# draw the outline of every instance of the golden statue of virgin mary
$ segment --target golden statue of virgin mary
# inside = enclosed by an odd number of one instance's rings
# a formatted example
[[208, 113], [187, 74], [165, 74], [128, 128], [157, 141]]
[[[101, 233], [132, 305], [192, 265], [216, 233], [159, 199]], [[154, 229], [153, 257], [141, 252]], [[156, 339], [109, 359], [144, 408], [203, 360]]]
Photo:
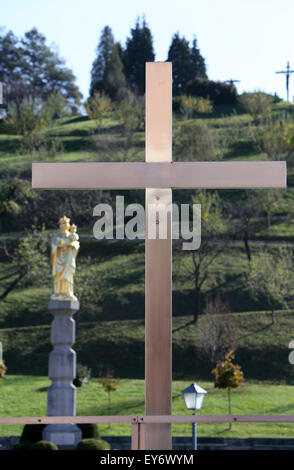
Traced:
[[76, 232], [77, 228], [75, 224], [70, 225], [70, 219], [65, 216], [59, 219], [59, 230], [52, 239], [51, 246], [51, 254], [50, 261], [52, 266], [53, 284], [53, 292], [50, 298], [53, 300], [77, 300], [77, 299], [73, 292], [74, 276], [76, 265], [76, 259], [80, 245], [78, 235]]

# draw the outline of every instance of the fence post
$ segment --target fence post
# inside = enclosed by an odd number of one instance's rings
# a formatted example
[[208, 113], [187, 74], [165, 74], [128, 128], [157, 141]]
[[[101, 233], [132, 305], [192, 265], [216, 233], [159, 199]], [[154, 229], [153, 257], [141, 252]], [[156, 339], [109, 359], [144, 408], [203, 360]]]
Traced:
[[134, 418], [132, 424], [131, 443], [131, 450], [139, 450], [139, 428], [138, 419], [136, 418]]

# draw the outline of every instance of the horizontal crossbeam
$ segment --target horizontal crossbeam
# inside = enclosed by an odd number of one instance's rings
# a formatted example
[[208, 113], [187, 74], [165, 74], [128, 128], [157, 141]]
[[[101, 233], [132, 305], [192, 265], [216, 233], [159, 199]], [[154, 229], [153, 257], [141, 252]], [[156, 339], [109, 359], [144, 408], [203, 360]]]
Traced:
[[116, 416], [52, 416], [30, 417], [0, 417], [0, 425], [9, 425], [32, 424], [67, 424], [98, 423], [137, 423], [139, 417], [135, 416], [122, 416], [118, 415]]
[[269, 423], [273, 422], [280, 423], [294, 423], [294, 415], [187, 415], [178, 415], [168, 416], [162, 415], [160, 416], [157, 415], [153, 416], [138, 416], [138, 423], [144, 424], [153, 423], [222, 423], [230, 422], [247, 423]]
[[286, 188], [286, 163], [281, 161], [259, 161], [253, 162], [243, 161], [241, 162], [162, 162], [158, 163], [142, 162], [113, 162], [37, 163], [32, 163], [32, 188], [39, 189], [123, 189], [158, 188], [176, 188], [180, 189], [197, 188], [225, 189], [244, 188]]
[[280, 423], [294, 423], [294, 415], [171, 415], [150, 415], [146, 416], [71, 416], [17, 417], [0, 417], [0, 425], [39, 424], [55, 424], [74, 423], [78, 424], [85, 423], [128, 423], [132, 424], [136, 423], [140, 424], [161, 423], [191, 423], [195, 422], [200, 423], [224, 423], [228, 422], [249, 423], [269, 423], [273, 422]]

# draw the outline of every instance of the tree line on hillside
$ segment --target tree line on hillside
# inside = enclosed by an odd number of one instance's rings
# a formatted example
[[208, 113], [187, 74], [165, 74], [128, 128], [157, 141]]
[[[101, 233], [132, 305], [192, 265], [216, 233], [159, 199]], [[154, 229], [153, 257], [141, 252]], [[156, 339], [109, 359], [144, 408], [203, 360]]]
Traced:
[[[145, 62], [154, 62], [155, 56], [152, 33], [145, 20], [137, 18], [135, 25], [126, 41], [125, 47], [115, 40], [112, 30], [108, 25], [103, 28], [96, 50], [96, 56], [93, 62], [91, 72], [90, 98], [97, 92], [105, 92], [112, 100], [119, 101], [125, 98], [130, 91], [138, 95], [143, 95], [145, 91]], [[208, 79], [205, 61], [198, 47], [196, 37], [194, 37], [191, 46], [188, 40], [177, 32], [172, 37], [167, 56], [167, 61], [172, 62], [173, 84], [173, 96], [179, 96], [185, 94], [210, 98], [218, 104], [232, 104], [236, 103], [237, 92], [232, 84], [221, 82], [214, 82]]]
[[[154, 61], [155, 57], [152, 34], [145, 20], [140, 21], [139, 17], [136, 22], [135, 27], [131, 29], [131, 35], [127, 38], [125, 47], [124, 49], [120, 43], [115, 41], [111, 28], [108, 25], [103, 28], [96, 51], [96, 57], [92, 65], [91, 76], [90, 95], [92, 96], [95, 91], [103, 91], [109, 95], [112, 99], [120, 99], [125, 93], [127, 88], [133, 92], [140, 95], [144, 94], [145, 88], [145, 63]], [[173, 93], [176, 95], [180, 94], [185, 84], [190, 80], [196, 77], [207, 78], [205, 62], [197, 46], [197, 41], [195, 37], [191, 47], [185, 38], [176, 33], [173, 37], [168, 53], [167, 60], [173, 62]]]
[[[23, 37], [17, 37], [12, 31], [4, 32], [0, 30], [0, 80], [3, 84], [5, 104], [18, 103], [29, 97], [34, 100], [46, 101], [50, 95], [58, 93], [65, 101], [69, 110], [75, 113], [81, 103], [82, 95], [76, 83], [76, 78], [71, 70], [65, 64], [64, 60], [53, 46], [48, 46], [45, 36], [34, 27], [25, 33]], [[93, 97], [95, 92], [104, 93], [113, 101], [120, 101], [128, 97], [131, 92], [137, 96], [144, 95], [145, 89], [145, 62], [155, 61], [155, 56], [152, 33], [145, 19], [137, 18], [134, 26], [130, 31], [130, 36], [126, 38], [125, 46], [115, 40], [112, 30], [109, 26], [105, 26], [101, 32], [96, 50], [96, 56], [92, 64], [89, 97]], [[236, 89], [233, 84], [222, 82], [215, 82], [208, 79], [205, 61], [198, 47], [196, 36], [191, 43], [177, 32], [173, 35], [166, 59], [173, 63], [173, 96], [188, 95], [209, 98], [215, 104], [236, 104], [237, 94]]]
[[[60, 139], [47, 137], [45, 131], [54, 119], [76, 114], [79, 110], [82, 96], [76, 84], [76, 78], [55, 49], [47, 45], [45, 36], [34, 27], [21, 38], [15, 36], [12, 31], [0, 34], [0, 80], [3, 84], [6, 115], [1, 126], [4, 133], [22, 136], [20, 153], [32, 153], [36, 151], [54, 156], [64, 149]], [[125, 153], [128, 154], [134, 131], [144, 128], [145, 63], [155, 59], [152, 33], [145, 20], [138, 18], [127, 39], [124, 47], [115, 40], [111, 29], [108, 25], [103, 28], [97, 45], [96, 56], [92, 64], [89, 96], [84, 105], [89, 118], [96, 120], [98, 128], [107, 112], [114, 110], [118, 120], [122, 125]], [[197, 46], [197, 41], [195, 37], [191, 44], [177, 33], [172, 38], [167, 58], [173, 65], [173, 109], [191, 119], [195, 114], [211, 112], [213, 105], [236, 103], [237, 95], [235, 87], [226, 83], [208, 81], [205, 62]], [[129, 155], [123, 155], [123, 160], [127, 159]]]

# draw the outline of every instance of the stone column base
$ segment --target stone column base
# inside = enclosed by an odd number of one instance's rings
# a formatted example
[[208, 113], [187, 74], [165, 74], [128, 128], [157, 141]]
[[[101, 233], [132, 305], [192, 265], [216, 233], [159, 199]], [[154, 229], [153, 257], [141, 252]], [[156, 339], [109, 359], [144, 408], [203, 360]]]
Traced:
[[42, 436], [44, 441], [45, 440], [52, 442], [57, 445], [60, 450], [70, 450], [75, 449], [77, 445], [82, 438], [82, 433], [80, 429], [77, 425], [73, 424], [48, 424], [43, 430]]

